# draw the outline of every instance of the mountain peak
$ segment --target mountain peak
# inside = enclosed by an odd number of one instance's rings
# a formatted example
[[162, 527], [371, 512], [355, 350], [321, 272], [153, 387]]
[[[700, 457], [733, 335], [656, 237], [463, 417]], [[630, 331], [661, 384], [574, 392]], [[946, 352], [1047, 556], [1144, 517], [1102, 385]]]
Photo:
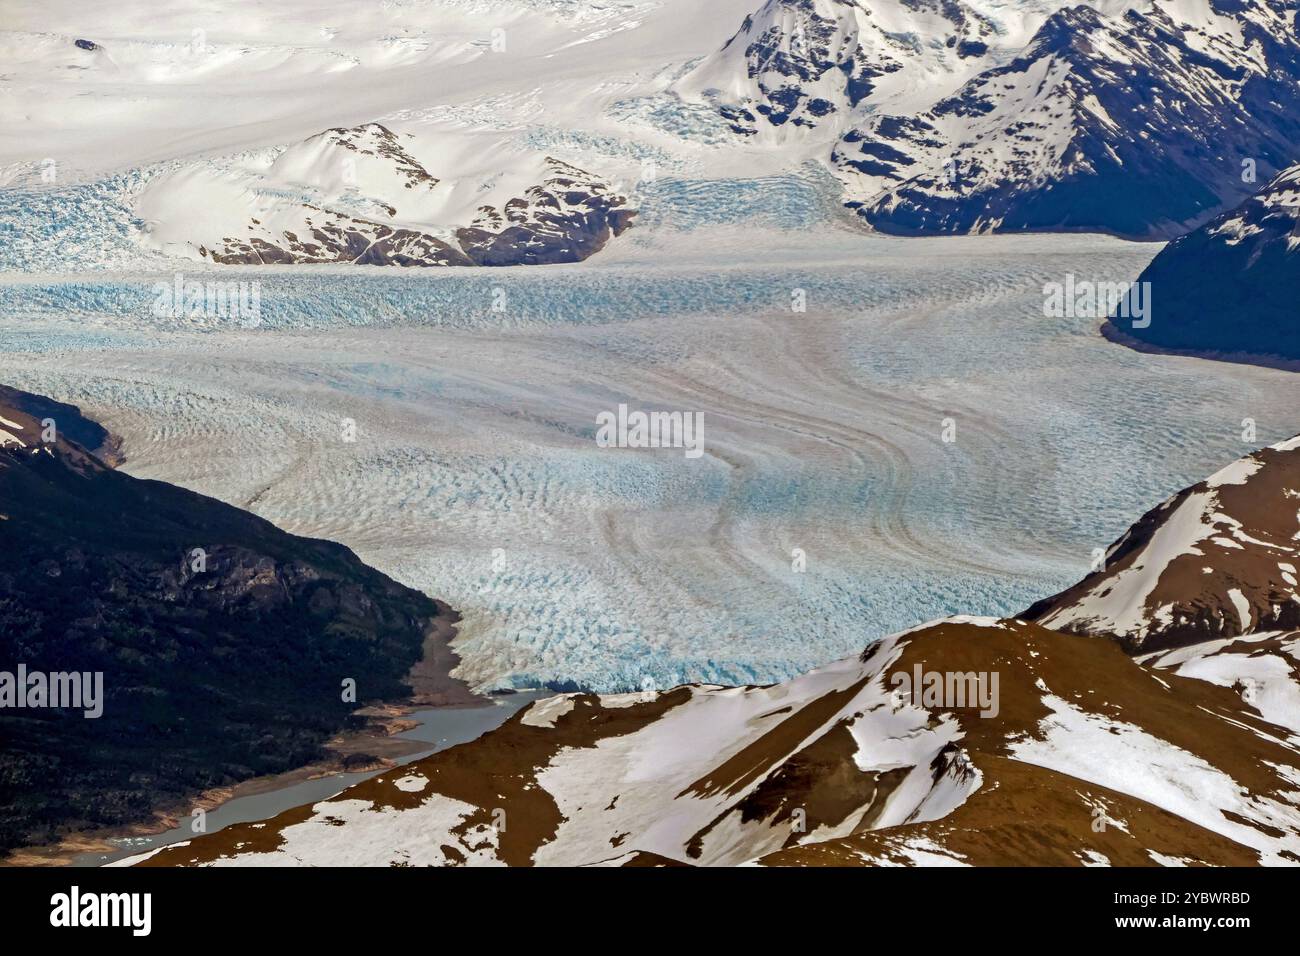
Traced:
[[1053, 629], [1118, 636], [1130, 649], [1148, 651], [1256, 633], [1300, 629], [1300, 457], [1299, 437], [1246, 455], [1209, 478], [1174, 495], [1149, 513], [1107, 550], [1104, 567], [1063, 593], [1034, 604], [1023, 616]]

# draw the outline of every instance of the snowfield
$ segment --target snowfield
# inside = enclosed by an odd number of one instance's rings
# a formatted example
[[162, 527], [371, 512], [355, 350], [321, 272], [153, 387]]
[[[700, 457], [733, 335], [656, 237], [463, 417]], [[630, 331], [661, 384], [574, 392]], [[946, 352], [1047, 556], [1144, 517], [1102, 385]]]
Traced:
[[[267, 7], [252, 0], [232, 0], [217, 11], [199, 0], [179, 0], [161, 14], [144, 7], [91, 10], [68, 0], [13, 9], [1, 29], [0, 207], [6, 214], [0, 267], [40, 271], [128, 268], [166, 255], [186, 259], [225, 249], [226, 261], [249, 261], [248, 241], [293, 247], [361, 220], [360, 235], [375, 239], [375, 226], [405, 234], [378, 261], [444, 265], [459, 258], [406, 249], [407, 237], [426, 243], [529, 194], [558, 160], [632, 200], [666, 180], [698, 183], [794, 175], [809, 164], [833, 183], [832, 204], [849, 206], [883, 231], [905, 234], [984, 231], [995, 228], [1094, 229], [1127, 236], [1167, 237], [1251, 192], [1238, 172], [1242, 155], [1268, 176], [1294, 159], [1295, 142], [1272, 106], [1293, 94], [1294, 30], [1280, 0], [1253, 0], [1225, 15], [1202, 0], [1103, 0], [1083, 5], [1039, 0], [719, 0], [704, 5], [690, 0], [392, 0], [364, 13], [338, 0]], [[332, 132], [387, 129], [405, 153], [397, 169], [331, 148]], [[356, 258], [370, 245], [353, 238], [324, 260]], [[1150, 79], [1152, 103], [1130, 94], [1138, 76]], [[415, 155], [422, 182], [402, 175]]]

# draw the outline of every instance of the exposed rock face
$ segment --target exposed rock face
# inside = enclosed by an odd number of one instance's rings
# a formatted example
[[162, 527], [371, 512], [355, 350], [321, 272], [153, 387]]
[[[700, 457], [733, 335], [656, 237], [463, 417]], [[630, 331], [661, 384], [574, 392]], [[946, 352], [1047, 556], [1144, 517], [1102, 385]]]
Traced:
[[49, 398], [0, 385], [0, 407], [9, 410], [11, 419], [21, 417], [29, 420], [35, 430], [31, 435], [40, 436], [47, 432], [47, 422], [53, 425], [52, 437], [66, 439], [70, 448], [77, 447], [112, 465], [120, 460], [120, 455], [116, 439], [98, 423], [82, 415], [78, 408]]
[[457, 231], [456, 240], [464, 254], [474, 265], [497, 266], [520, 264], [534, 265], [581, 261], [601, 249], [611, 236], [618, 236], [630, 223], [636, 212], [626, 207], [627, 199], [576, 167], [548, 158], [549, 176], [518, 198], [510, 200], [500, 209], [485, 205], [470, 226]]
[[1130, 344], [1247, 361], [1300, 362], [1300, 323], [1296, 319], [1296, 303], [1300, 301], [1300, 166], [1293, 166], [1235, 209], [1165, 246], [1138, 279], [1149, 283], [1156, 308], [1151, 324], [1143, 330], [1107, 326], [1106, 333]]
[[[1210, 0], [1195, 7], [1157, 0], [1151, 6], [1111, 16], [1085, 6], [1066, 8], [1049, 18], [1023, 53], [1009, 64], [986, 71], [918, 117], [919, 129], [905, 126], [894, 136], [888, 122], [866, 125], [858, 148], [883, 161], [877, 172], [884, 194], [864, 198], [860, 215], [882, 230], [901, 233], [1083, 229], [1141, 238], [1176, 236], [1244, 198], [1252, 188], [1241, 176], [1243, 160], [1251, 159], [1266, 176], [1289, 164], [1300, 147], [1300, 126], [1275, 107], [1300, 97], [1300, 52], [1291, 5], [1269, 0]], [[879, 157], [882, 146], [897, 149], [897, 157]]]
[[343, 263], [366, 265], [429, 266], [472, 264], [469, 259], [455, 247], [431, 235], [407, 229], [397, 229], [312, 206], [302, 206], [307, 235], [287, 230], [281, 233], [277, 241], [256, 237], [246, 240], [230, 237], [218, 248], [200, 247], [202, 255], [217, 263], [245, 265]]
[[403, 137], [384, 126], [373, 123], [350, 129], [330, 129], [284, 151], [266, 169], [220, 168], [199, 164], [167, 173], [149, 185], [137, 204], [139, 215], [151, 224], [151, 241], [166, 251], [195, 253], [201, 258], [224, 264], [294, 264], [339, 263], [411, 266], [493, 266], [577, 262], [596, 252], [629, 224], [634, 214], [626, 198], [597, 176], [550, 157], [542, 158], [524, 179], [531, 182], [516, 195], [508, 195], [498, 204], [481, 204], [471, 212], [459, 209], [458, 198], [467, 186], [435, 178], [410, 150]]
[[1073, 587], [1026, 610], [1024, 617], [1055, 629], [1118, 636], [1131, 651], [1149, 651], [1259, 633], [1300, 629], [1300, 441], [1300, 437], [1248, 455], [1203, 482], [1181, 491], [1147, 514], [1107, 551], [1104, 568]]
[[[138, 822], [202, 790], [308, 764], [323, 754], [322, 744], [340, 730], [363, 723], [353, 712], [367, 703], [406, 697], [406, 674], [419, 659], [433, 621], [455, 618], [449, 609], [365, 566], [340, 544], [288, 535], [252, 514], [165, 483], [136, 479], [111, 469], [86, 448], [104, 447], [107, 433], [73, 408], [9, 389], [0, 389], [0, 669], [12, 674], [20, 663], [30, 672], [103, 672], [102, 716], [89, 720], [77, 709], [0, 709], [0, 849], [49, 841], [68, 828]], [[344, 701], [343, 680], [356, 681], [356, 702]], [[48, 417], [56, 424], [53, 436], [41, 424]]]

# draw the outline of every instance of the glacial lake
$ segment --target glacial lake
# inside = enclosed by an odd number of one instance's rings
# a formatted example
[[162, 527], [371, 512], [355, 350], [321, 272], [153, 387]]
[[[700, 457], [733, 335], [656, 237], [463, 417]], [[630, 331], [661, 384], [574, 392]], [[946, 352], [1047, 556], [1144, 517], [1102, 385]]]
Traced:
[[[530, 690], [491, 698], [489, 703], [479, 706], [430, 708], [411, 712], [409, 719], [419, 721], [419, 726], [395, 735], [399, 739], [427, 742], [430, 748], [397, 759], [398, 765], [406, 764], [476, 738], [497, 727], [533, 701], [552, 695], [549, 691]], [[208, 811], [206, 815], [206, 833], [211, 834], [233, 824], [269, 819], [286, 810], [330, 798], [350, 786], [387, 771], [380, 770], [352, 773], [339, 773], [302, 781], [279, 789], [236, 798]], [[76, 866], [99, 866], [195, 837], [187, 822], [180, 827], [155, 834], [112, 840], [119, 848], [111, 852], [91, 852], [78, 855], [72, 863]]]

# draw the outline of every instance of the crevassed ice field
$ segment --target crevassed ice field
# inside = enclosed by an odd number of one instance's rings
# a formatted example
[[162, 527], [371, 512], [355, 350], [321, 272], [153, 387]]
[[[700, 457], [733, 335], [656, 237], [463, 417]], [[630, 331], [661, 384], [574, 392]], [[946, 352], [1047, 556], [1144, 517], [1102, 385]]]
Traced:
[[[810, 146], [736, 152], [714, 110], [665, 97], [663, 80], [721, 47], [758, 4], [753, 1], [440, 0], [435, 3], [225, 3], [219, 18], [201, 1], [146, 7], [51, 1], [16, 12], [0, 41], [15, 94], [0, 104], [0, 208], [0, 381], [80, 404], [122, 438], [128, 473], [176, 482], [252, 510], [291, 531], [344, 541], [366, 561], [462, 610], [460, 674], [478, 686], [576, 685], [606, 692], [688, 681], [773, 682], [858, 650], [877, 636], [948, 613], [1011, 614], [1086, 574], [1094, 555], [1160, 499], [1262, 443], [1288, 437], [1298, 394], [1288, 373], [1133, 352], [1101, 339], [1096, 318], [1044, 318], [1043, 286], [1072, 274], [1094, 281], [1132, 281], [1158, 248], [1084, 235], [895, 240], [864, 234], [843, 210], [838, 186]], [[130, 202], [151, 179], [181, 164], [282, 149], [334, 125], [382, 121], [483, 157], [554, 151], [629, 184], [649, 160], [659, 173], [638, 186], [636, 225], [582, 265], [511, 269], [213, 268], [148, 252]], [[618, 407], [703, 413], [705, 454], [596, 447], [596, 415]], [[172, 284], [178, 271], [191, 279], [258, 283], [261, 324], [155, 315], [155, 283]], [[985, 4], [1013, 52], [1036, 4]], [[90, 70], [67, 36], [94, 37], [114, 64]], [[508, 55], [485, 52], [491, 26], [509, 33]], [[40, 182], [47, 156], [60, 169], [56, 183]], [[1256, 442], [1242, 440], [1245, 418], [1257, 422]], [[955, 422], [955, 442], [941, 441], [945, 419]]]
[[[860, 649], [877, 636], [948, 613], [1009, 614], [1086, 574], [1093, 556], [1150, 506], [1243, 452], [1242, 419], [1255, 419], [1260, 442], [1284, 438], [1295, 395], [1284, 372], [1133, 352], [1101, 339], [1097, 320], [1044, 318], [1042, 286], [1071, 272], [1102, 280], [1132, 280], [1157, 247], [1084, 236], [899, 240], [864, 235], [844, 226], [816, 176], [693, 184], [668, 180], [646, 191], [640, 225], [584, 265], [500, 270], [387, 270], [323, 267], [185, 270], [186, 277], [260, 282], [261, 325], [154, 315], [154, 283], [174, 281], [174, 264], [41, 275], [12, 260], [0, 285], [0, 380], [81, 404], [123, 438], [127, 472], [172, 481], [250, 509], [292, 531], [342, 540], [368, 562], [462, 610], [461, 674], [479, 686], [578, 686], [608, 691], [689, 681], [773, 682]], [[618, 406], [703, 413], [705, 454], [596, 447], [595, 416]], [[50, 234], [30, 228], [3, 254], [16, 259]], [[103, 217], [114, 217], [110, 192], [93, 199]], [[955, 421], [956, 441], [942, 441], [943, 420]], [[791, 308], [797, 289], [806, 294], [806, 312]], [[40, 222], [37, 209], [8, 221]]]

